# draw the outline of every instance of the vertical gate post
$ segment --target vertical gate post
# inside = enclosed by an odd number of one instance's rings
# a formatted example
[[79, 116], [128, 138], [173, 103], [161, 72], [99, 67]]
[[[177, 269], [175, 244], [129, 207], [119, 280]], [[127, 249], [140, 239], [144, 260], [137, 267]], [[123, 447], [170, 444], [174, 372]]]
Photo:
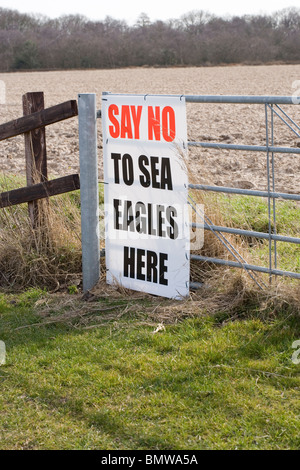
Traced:
[[[43, 127], [24, 134], [25, 142], [26, 177], [28, 186], [35, 184], [44, 182], [48, 180], [47, 173], [47, 162], [46, 143], [45, 128]], [[44, 109], [44, 92], [30, 92], [23, 95], [23, 115], [26, 116]], [[37, 201], [33, 201], [28, 203], [29, 216], [31, 221], [32, 227], [36, 228], [39, 224], [41, 220], [41, 212]]]
[[79, 145], [80, 167], [81, 223], [82, 253], [83, 289], [84, 292], [94, 287], [100, 277], [100, 254], [99, 231], [99, 200], [98, 177], [97, 142], [97, 128], [96, 121], [97, 117], [96, 104], [96, 94], [78, 94], [78, 101], [79, 127]]

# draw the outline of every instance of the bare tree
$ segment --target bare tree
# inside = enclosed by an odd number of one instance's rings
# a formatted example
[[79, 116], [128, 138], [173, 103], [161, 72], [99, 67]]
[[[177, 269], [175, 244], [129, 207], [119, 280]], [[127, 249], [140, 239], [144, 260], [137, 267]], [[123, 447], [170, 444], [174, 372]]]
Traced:
[[201, 65], [227, 63], [262, 63], [274, 61], [300, 62], [300, 9], [288, 8], [270, 15], [254, 15], [236, 16], [223, 18], [212, 15], [202, 10], [195, 10], [188, 12], [179, 19], [151, 22], [147, 14], [141, 13], [132, 27], [125, 22], [107, 16], [103, 21], [92, 21], [81, 15], [65, 15], [55, 19], [50, 19], [41, 15], [22, 14], [15, 10], [0, 8], [0, 71], [9, 71], [15, 69], [29, 69], [100, 68], [107, 68], [150, 65], [148, 66]]

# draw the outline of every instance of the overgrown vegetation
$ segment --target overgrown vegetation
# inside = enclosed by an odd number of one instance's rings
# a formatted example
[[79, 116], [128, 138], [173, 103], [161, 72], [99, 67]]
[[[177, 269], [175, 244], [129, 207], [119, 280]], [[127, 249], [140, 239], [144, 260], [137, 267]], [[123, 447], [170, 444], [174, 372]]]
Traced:
[[14, 10], [0, 8], [0, 71], [4, 72], [13, 70], [36, 69], [110, 68], [134, 66], [166, 66], [209, 65], [239, 63], [255, 64], [268, 63], [276, 61], [283, 63], [300, 62], [300, 10], [296, 8], [288, 8], [269, 15], [254, 15], [236, 16], [221, 18], [201, 10], [187, 13], [179, 19], [152, 22], [143, 12], [132, 27], [125, 22], [108, 17], [102, 21], [91, 21], [86, 17], [78, 15], [63, 16], [53, 20], [40, 15], [21, 14]]
[[[45, 200], [39, 200], [41, 218], [37, 227], [33, 229], [29, 220], [27, 204], [12, 207], [0, 210], [0, 286], [4, 289], [17, 290], [35, 286], [45, 287], [50, 290], [56, 290], [64, 286], [80, 282], [81, 276], [80, 210], [75, 192], [72, 196], [67, 195], [51, 198], [50, 202]], [[24, 186], [22, 179], [6, 175], [0, 177], [0, 192], [10, 189]]]
[[[67, 194], [40, 201], [42, 217], [40, 225], [33, 231], [28, 216], [27, 204], [0, 210], [0, 285], [2, 289], [14, 290], [32, 287], [45, 288], [51, 291], [67, 290], [71, 292], [76, 290], [81, 283], [80, 203], [80, 191], [75, 191]], [[203, 203], [205, 216], [208, 216], [215, 225], [222, 225], [268, 233], [268, 205], [265, 199], [243, 196], [223, 196], [195, 191], [192, 197], [196, 203]], [[236, 270], [214, 267], [208, 263], [191, 262], [191, 280], [211, 285], [213, 290], [226, 276], [241, 284], [247, 291], [255, 286], [247, 273], [240, 270], [235, 274]], [[253, 237], [243, 237], [226, 234], [226, 239], [248, 263], [268, 266], [269, 258], [269, 241]], [[276, 229], [278, 234], [299, 237], [300, 208], [293, 202], [277, 201]], [[290, 271], [300, 272], [300, 254], [299, 245], [277, 242], [278, 269]], [[235, 260], [216, 234], [208, 230], [204, 233], [204, 244], [200, 250], [194, 252], [201, 255]], [[0, 192], [24, 185], [24, 180], [15, 176], [3, 175], [0, 179]], [[299, 282], [288, 279], [276, 280], [275, 285], [285, 285], [284, 291], [296, 288]], [[268, 285], [268, 276], [259, 274], [259, 278]], [[100, 184], [100, 203], [103, 202], [103, 188]], [[103, 279], [105, 276], [105, 266], [102, 262]], [[271, 252], [274, 256], [274, 245]], [[229, 288], [231, 283], [227, 281]]]

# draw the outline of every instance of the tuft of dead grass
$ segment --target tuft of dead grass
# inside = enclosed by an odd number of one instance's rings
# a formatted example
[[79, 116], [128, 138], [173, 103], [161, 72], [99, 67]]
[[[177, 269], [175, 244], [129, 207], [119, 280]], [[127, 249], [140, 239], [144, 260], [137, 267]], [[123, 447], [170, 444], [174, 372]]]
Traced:
[[0, 210], [0, 285], [2, 289], [22, 289], [26, 287], [40, 287], [54, 290], [73, 280], [81, 277], [81, 261], [80, 228], [80, 213], [68, 198], [57, 197], [50, 200], [38, 200], [39, 211], [41, 215], [35, 228], [32, 227], [29, 217], [26, 204], [11, 207]]
[[211, 277], [209, 286], [196, 292], [191, 293], [189, 297], [181, 301], [162, 298], [109, 285], [101, 280], [93, 289], [83, 296], [63, 293], [45, 294], [35, 303], [35, 308], [38, 322], [16, 328], [21, 329], [43, 326], [53, 324], [64, 324], [73, 329], [92, 329], [108, 326], [114, 329], [125, 328], [129, 325], [128, 320], [133, 320], [136, 328], [145, 325], [154, 327], [177, 324], [188, 318], [214, 316], [218, 324], [224, 324], [230, 321], [245, 320], [256, 317], [263, 321], [272, 321], [279, 316], [284, 319], [293, 316], [300, 318], [300, 291], [292, 287], [288, 290], [277, 287], [267, 290], [261, 290], [254, 286], [250, 287], [247, 278], [240, 275], [236, 270], [231, 272], [223, 272], [223, 279], [219, 273]]

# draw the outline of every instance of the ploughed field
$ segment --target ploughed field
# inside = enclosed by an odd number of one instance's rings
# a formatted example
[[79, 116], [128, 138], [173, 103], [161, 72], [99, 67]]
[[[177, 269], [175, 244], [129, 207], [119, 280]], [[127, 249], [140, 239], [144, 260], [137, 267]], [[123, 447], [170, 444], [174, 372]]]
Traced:
[[[271, 65], [269, 66], [235, 66], [192, 68], [150, 68], [105, 70], [1, 73], [0, 77], [6, 88], [5, 103], [0, 105], [0, 124], [22, 116], [22, 95], [28, 92], [43, 91], [45, 95], [45, 106], [48, 107], [72, 99], [77, 99], [79, 93], [96, 93], [98, 109], [101, 109], [101, 91], [120, 93], [156, 94], [235, 95], [277, 95], [292, 96], [298, 90], [300, 96], [300, 65]], [[263, 105], [233, 104], [193, 104], [187, 103], [188, 140], [237, 144], [266, 145], [265, 110]], [[189, 148], [189, 167], [191, 171], [191, 180], [195, 183], [230, 186], [251, 189], [267, 190], [266, 165], [266, 153], [196, 148]], [[46, 135], [49, 175], [55, 177], [79, 172], [78, 120], [76, 117], [47, 127]], [[274, 159], [275, 167], [275, 190], [300, 194], [300, 157], [292, 154], [276, 154]], [[24, 146], [24, 136], [19, 136], [0, 143], [0, 172], [17, 174], [25, 173]], [[275, 115], [274, 122], [274, 146], [300, 147], [300, 139]], [[103, 178], [101, 120], [98, 120], [99, 178]], [[294, 121], [300, 125], [300, 106], [281, 105]]]

